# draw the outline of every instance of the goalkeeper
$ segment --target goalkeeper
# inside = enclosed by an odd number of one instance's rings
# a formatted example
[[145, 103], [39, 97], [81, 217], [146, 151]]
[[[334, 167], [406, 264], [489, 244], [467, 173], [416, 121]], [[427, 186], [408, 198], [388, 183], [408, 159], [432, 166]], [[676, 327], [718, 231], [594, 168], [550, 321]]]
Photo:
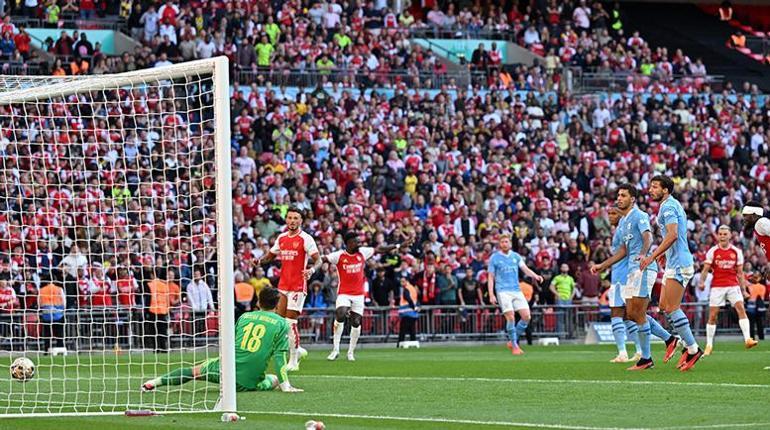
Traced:
[[[289, 326], [285, 320], [274, 312], [279, 300], [280, 294], [276, 288], [266, 287], [259, 292], [259, 311], [246, 312], [237, 321], [235, 330], [236, 370], [236, 391], [268, 391], [279, 387], [284, 392], [302, 392], [302, 390], [291, 386], [287, 377], [286, 364], [286, 354], [288, 350], [288, 338]], [[166, 385], [180, 385], [195, 379], [204, 380], [214, 383], [220, 383], [220, 363], [218, 358], [213, 358], [192, 367], [180, 368], [142, 384], [142, 391], [147, 392]], [[265, 374], [271, 357], [278, 376]]]

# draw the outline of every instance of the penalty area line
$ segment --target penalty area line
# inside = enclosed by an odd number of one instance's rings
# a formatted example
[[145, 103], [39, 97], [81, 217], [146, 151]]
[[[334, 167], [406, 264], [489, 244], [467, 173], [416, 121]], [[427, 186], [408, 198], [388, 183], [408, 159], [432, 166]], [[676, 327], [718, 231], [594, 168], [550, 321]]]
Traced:
[[547, 383], [566, 384], [615, 385], [666, 385], [700, 387], [742, 388], [763, 389], [770, 389], [770, 384], [751, 384], [729, 383], [695, 382], [663, 381], [647, 381], [601, 380], [563, 379], [527, 379], [505, 378], [463, 377], [424, 377], [418, 376], [412, 377], [390, 376], [333, 375], [296, 375], [295, 377], [299, 379], [305, 378], [326, 379], [330, 379], [400, 381], [424, 381], [447, 382], [463, 382], [520, 383], [547, 384]]

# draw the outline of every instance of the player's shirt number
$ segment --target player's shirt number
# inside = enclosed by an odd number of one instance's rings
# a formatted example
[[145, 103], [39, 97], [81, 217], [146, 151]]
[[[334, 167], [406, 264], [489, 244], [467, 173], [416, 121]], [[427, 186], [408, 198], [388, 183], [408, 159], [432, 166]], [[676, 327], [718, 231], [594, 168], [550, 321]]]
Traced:
[[243, 332], [242, 341], [240, 347], [252, 353], [257, 351], [261, 345], [261, 341], [266, 332], [265, 326], [261, 324], [249, 323], [244, 327]]

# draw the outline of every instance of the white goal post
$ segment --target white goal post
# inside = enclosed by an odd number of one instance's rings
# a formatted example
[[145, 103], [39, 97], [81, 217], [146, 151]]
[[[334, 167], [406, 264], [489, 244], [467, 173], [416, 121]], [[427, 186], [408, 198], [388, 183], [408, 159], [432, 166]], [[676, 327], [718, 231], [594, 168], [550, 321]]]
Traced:
[[[0, 374], [0, 417], [19, 416], [122, 413], [130, 409], [163, 412], [236, 411], [233, 252], [229, 65], [226, 56], [118, 74], [69, 77], [0, 76], [0, 361], [6, 368]], [[210, 359], [220, 359], [220, 384], [198, 381], [141, 394], [141, 383], [178, 368], [187, 368]], [[25, 355], [36, 364], [36, 376], [27, 382], [13, 380], [7, 369], [12, 360]]]

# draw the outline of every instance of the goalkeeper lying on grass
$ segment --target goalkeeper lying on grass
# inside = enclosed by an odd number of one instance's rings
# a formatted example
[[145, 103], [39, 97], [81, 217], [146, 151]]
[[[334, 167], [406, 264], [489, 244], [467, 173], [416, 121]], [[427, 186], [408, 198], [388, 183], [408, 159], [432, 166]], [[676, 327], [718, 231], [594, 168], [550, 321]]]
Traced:
[[[291, 386], [287, 376], [286, 365], [286, 354], [288, 350], [288, 322], [274, 312], [279, 300], [280, 294], [276, 288], [266, 287], [259, 292], [259, 306], [261, 310], [244, 313], [237, 322], [235, 330], [236, 368], [236, 391], [268, 391], [279, 387], [284, 392], [302, 392], [302, 390]], [[180, 385], [195, 379], [202, 379], [214, 383], [220, 383], [220, 367], [219, 358], [207, 360], [193, 367], [181, 368], [172, 371], [160, 377], [145, 382], [142, 386], [142, 392], [152, 391], [166, 385]], [[265, 373], [271, 358], [278, 376]]]

